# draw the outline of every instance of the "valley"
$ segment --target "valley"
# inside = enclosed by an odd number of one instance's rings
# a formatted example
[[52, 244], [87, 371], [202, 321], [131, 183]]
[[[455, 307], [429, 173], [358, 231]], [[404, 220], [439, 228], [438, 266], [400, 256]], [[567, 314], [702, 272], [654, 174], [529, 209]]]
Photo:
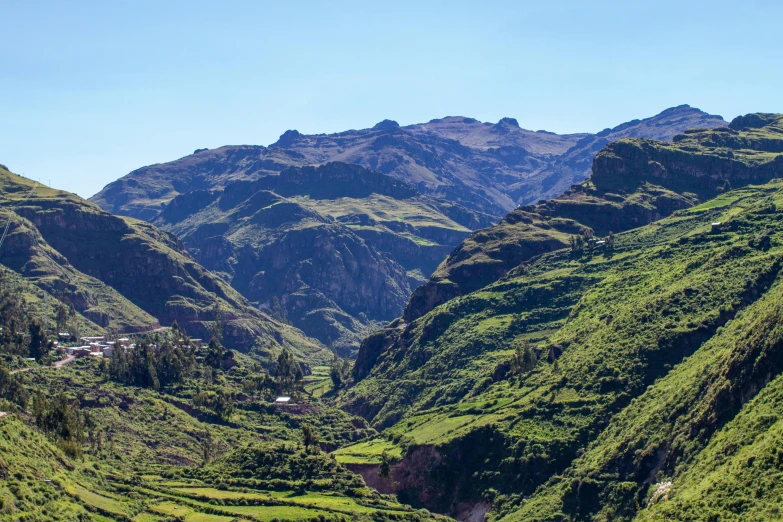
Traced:
[[[510, 117], [491, 125], [467, 118], [447, 118], [404, 128], [389, 120], [362, 131], [310, 136], [289, 131], [270, 147], [224, 147], [134, 171], [88, 201], [0, 169], [0, 218], [9, 231], [0, 248], [0, 411], [0, 518], [12, 520], [255, 521], [309, 520], [520, 521], [774, 520], [779, 516], [783, 313], [783, 114], [748, 114], [729, 122], [683, 105], [593, 136], [524, 131]], [[53, 366], [91, 335], [108, 344], [59, 367]]]

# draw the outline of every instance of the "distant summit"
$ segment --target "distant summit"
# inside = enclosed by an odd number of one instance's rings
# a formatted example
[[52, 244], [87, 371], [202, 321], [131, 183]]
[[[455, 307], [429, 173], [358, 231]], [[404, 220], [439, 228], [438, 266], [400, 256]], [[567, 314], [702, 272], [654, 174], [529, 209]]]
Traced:
[[679, 105], [650, 118], [629, 121], [596, 134], [583, 133], [560, 135], [549, 132], [523, 129], [515, 118], [505, 117], [494, 124], [459, 115], [435, 119], [426, 123], [403, 126], [388, 118], [368, 129], [350, 130], [333, 134], [305, 135], [296, 130], [288, 130], [271, 146], [227, 146], [200, 152], [173, 162], [141, 168], [108, 185], [91, 200], [114, 213], [152, 220], [175, 196], [193, 190], [222, 187], [237, 180], [251, 181], [266, 176], [278, 174], [287, 168], [322, 164], [332, 161], [356, 164], [400, 180], [423, 194], [499, 219], [516, 206], [555, 197], [589, 176], [592, 159], [604, 145], [623, 137], [639, 137], [668, 141], [688, 129], [727, 126], [723, 119], [687, 105]]
[[282, 134], [276, 143], [269, 146], [272, 147], [289, 147], [294, 146], [296, 142], [300, 139], [302, 135], [296, 130], [288, 130]]
[[400, 126], [395, 120], [385, 119], [375, 125], [372, 129], [375, 130], [394, 130], [400, 128]]

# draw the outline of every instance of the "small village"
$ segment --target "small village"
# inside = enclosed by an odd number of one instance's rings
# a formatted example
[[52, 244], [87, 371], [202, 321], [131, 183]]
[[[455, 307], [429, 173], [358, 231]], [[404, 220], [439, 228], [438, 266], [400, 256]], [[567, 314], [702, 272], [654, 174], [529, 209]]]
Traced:
[[[80, 337], [79, 340], [82, 344], [77, 346], [65, 346], [62, 344], [71, 338], [71, 334], [61, 331], [58, 335], [59, 340], [53, 343], [55, 348], [63, 348], [65, 353], [76, 358], [90, 356], [88, 357], [110, 358], [119, 346], [125, 351], [135, 348], [135, 344], [131, 339], [126, 337], [110, 340], [105, 336], [90, 336]], [[189, 345], [198, 349], [202, 348], [203, 343], [202, 339], [189, 339]], [[188, 343], [185, 339], [179, 339], [179, 343], [183, 344]], [[152, 343], [151, 348], [157, 349], [156, 345]]]

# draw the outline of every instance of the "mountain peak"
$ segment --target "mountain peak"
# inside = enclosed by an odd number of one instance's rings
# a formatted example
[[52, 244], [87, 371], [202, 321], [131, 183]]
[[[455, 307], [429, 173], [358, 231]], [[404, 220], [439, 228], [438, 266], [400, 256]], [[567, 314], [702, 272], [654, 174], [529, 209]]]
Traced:
[[380, 122], [373, 126], [372, 130], [394, 130], [400, 128], [400, 125], [396, 121], [388, 119], [384, 119], [384, 120]]
[[501, 125], [503, 124], [511, 126], [518, 128], [520, 127], [518, 121], [514, 118], [509, 117], [505, 117], [500, 119], [497, 125]]
[[302, 136], [300, 132], [294, 129], [285, 131], [280, 137], [277, 142], [271, 145], [270, 147], [289, 147], [295, 144]]

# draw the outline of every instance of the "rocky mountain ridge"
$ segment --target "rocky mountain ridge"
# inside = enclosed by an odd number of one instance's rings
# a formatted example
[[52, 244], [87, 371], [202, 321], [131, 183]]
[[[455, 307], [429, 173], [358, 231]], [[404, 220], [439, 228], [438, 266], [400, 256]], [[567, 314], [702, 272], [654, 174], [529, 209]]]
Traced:
[[587, 232], [602, 235], [631, 229], [660, 219], [676, 211], [713, 197], [728, 187], [769, 180], [779, 174], [780, 160], [768, 153], [778, 150], [777, 120], [773, 120], [763, 131], [741, 126], [743, 119], [738, 117], [730, 126], [708, 130], [692, 129], [676, 136], [672, 143], [641, 139], [621, 139], [606, 146], [594, 158], [591, 178], [572, 187], [559, 197], [515, 209], [496, 226], [475, 232], [447, 257], [434, 273], [428, 283], [416, 289], [405, 311], [405, 320], [410, 321], [452, 298], [480, 288], [500, 278], [509, 270], [524, 261], [546, 252], [566, 247], [572, 235]]
[[489, 224], [491, 218], [456, 205], [446, 204], [422, 195], [400, 180], [352, 164], [328, 163], [319, 167], [291, 167], [277, 176], [231, 183], [223, 189], [193, 191], [176, 197], [153, 222], [176, 235], [201, 264], [220, 275], [247, 298], [268, 313], [284, 314], [288, 321], [324, 343], [330, 340], [342, 355], [355, 354], [363, 335], [400, 315], [410, 293], [471, 230], [455, 220], [477, 227]]
[[305, 135], [293, 130], [286, 131], [277, 142], [267, 147], [246, 145], [197, 150], [194, 154], [175, 161], [141, 168], [108, 185], [90, 200], [112, 213], [151, 220], [176, 196], [191, 191], [218, 188], [239, 180], [249, 181], [276, 174], [292, 166], [316, 165], [335, 161], [356, 164], [403, 181], [424, 194], [499, 218], [518, 205], [558, 195], [569, 186], [587, 178], [594, 154], [607, 142], [624, 137], [644, 137], [667, 140], [687, 129], [726, 126], [722, 119], [683, 104], [644, 120], [635, 120], [594, 135], [580, 134], [559, 135], [543, 131], [534, 132], [520, 128], [515, 118], [504, 118], [494, 124], [463, 117], [449, 117], [403, 127], [388, 119], [369, 129], [347, 131], [334, 134]]
[[[515, 211], [519, 218], [492, 236], [496, 249], [563, 233], [562, 245], [527, 256], [481, 288], [449, 299], [409, 322], [401, 319], [364, 340], [354, 368], [354, 384], [339, 396], [343, 407], [368, 419], [384, 436], [374, 442], [340, 451], [370, 480], [380, 480], [371, 448], [400, 454], [387, 482], [402, 499], [465, 520], [486, 516], [496, 521], [726, 519], [739, 504], [744, 514], [766, 519], [779, 489], [768, 479], [780, 470], [770, 441], [778, 440], [783, 411], [774, 406], [781, 376], [780, 285], [783, 188], [783, 115], [750, 115], [734, 120], [728, 129], [687, 132], [670, 143], [625, 139], [604, 148], [595, 160], [594, 177], [553, 203]], [[638, 226], [612, 236], [607, 235], [616, 216], [639, 216]], [[731, 467], [743, 463], [753, 469], [746, 473]], [[479, 261], [481, 244], [474, 240]]]

